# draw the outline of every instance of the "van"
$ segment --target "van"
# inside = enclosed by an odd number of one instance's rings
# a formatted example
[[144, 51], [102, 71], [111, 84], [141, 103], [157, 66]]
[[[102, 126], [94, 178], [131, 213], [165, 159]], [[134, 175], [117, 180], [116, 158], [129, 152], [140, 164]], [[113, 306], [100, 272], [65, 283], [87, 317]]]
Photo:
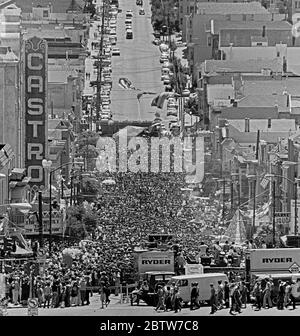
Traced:
[[170, 286], [174, 281], [176, 286], [177, 286], [179, 290], [179, 294], [185, 304], [189, 303], [191, 295], [192, 283], [198, 283], [199, 293], [199, 301], [209, 301], [211, 293], [210, 284], [214, 284], [214, 288], [217, 289], [218, 283], [219, 280], [223, 281], [228, 281], [227, 275], [222, 273], [206, 273], [202, 274], [195, 274], [176, 276], [172, 277], [169, 283]]

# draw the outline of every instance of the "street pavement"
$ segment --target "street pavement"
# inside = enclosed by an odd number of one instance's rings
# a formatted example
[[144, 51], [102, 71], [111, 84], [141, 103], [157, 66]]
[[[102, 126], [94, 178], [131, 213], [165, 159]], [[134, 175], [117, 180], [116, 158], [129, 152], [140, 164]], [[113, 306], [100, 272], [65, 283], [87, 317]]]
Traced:
[[[217, 311], [214, 315], [210, 315], [210, 307], [206, 306], [202, 306], [201, 308], [192, 311], [188, 308], [183, 308], [181, 312], [175, 313], [174, 311], [168, 312], [164, 312], [162, 311], [156, 312], [153, 307], [148, 306], [142, 303], [140, 306], [131, 306], [130, 303], [120, 303], [120, 298], [113, 295], [110, 296], [111, 302], [107, 308], [101, 309], [100, 299], [99, 295], [94, 294], [91, 300], [91, 304], [87, 306], [64, 308], [49, 309], [39, 308], [39, 316], [149, 316], [162, 318], [167, 316], [176, 317], [218, 316], [226, 316], [230, 317], [237, 316], [255, 316], [259, 317], [270, 316], [300, 316], [300, 305], [294, 311], [290, 308], [282, 310], [277, 310], [277, 308], [267, 309], [263, 309], [259, 311], [254, 310], [251, 305], [247, 305], [247, 309], [242, 309], [242, 314], [229, 315], [229, 309], [224, 309]], [[27, 308], [8, 308], [8, 316], [27, 316]]]
[[[112, 56], [112, 71], [113, 85], [111, 95], [112, 104], [111, 108], [114, 120], [148, 120], [153, 121], [155, 118], [155, 113], [158, 109], [151, 106], [151, 102], [156, 95], [144, 95], [140, 100], [140, 104], [137, 98], [137, 93], [144, 91], [154, 92], [158, 94], [164, 91], [164, 87], [161, 81], [161, 65], [159, 61], [160, 53], [159, 48], [151, 43], [154, 38], [152, 34], [153, 30], [151, 23], [151, 7], [148, 0], [144, 1], [144, 5], [145, 15], [139, 15], [139, 10], [141, 7], [136, 5], [135, 0], [119, 0], [119, 7], [123, 12], [118, 14], [117, 23], [117, 43], [116, 47], [120, 48], [121, 56]], [[125, 18], [127, 10], [132, 10], [133, 14], [132, 22], [133, 40], [126, 39]], [[121, 88], [118, 83], [120, 77], [125, 77], [131, 81], [134, 87], [142, 91], [129, 90]], [[166, 109], [161, 115], [162, 119], [166, 119]]]

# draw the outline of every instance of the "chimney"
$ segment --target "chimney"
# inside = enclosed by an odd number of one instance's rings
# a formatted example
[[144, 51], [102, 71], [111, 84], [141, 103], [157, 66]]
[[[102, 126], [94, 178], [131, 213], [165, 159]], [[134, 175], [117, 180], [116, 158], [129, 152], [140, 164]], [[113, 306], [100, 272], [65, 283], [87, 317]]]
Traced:
[[271, 127], [271, 118], [268, 118], [268, 129], [272, 128]]
[[250, 132], [250, 119], [249, 118], [245, 118], [245, 132]]
[[262, 32], [262, 37], [265, 37], [266, 35], [266, 27], [264, 24]]

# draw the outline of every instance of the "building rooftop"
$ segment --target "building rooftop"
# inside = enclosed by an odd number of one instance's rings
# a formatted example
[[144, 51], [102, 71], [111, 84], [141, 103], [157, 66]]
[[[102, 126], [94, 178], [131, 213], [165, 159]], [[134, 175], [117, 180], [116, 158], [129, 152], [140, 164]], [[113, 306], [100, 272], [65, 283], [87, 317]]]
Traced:
[[225, 73], [229, 72], [229, 73], [233, 72], [256, 73], [260, 73], [264, 69], [269, 69], [275, 72], [282, 72], [282, 64], [280, 60], [276, 58], [272, 60], [266, 59], [256, 59], [244, 61], [219, 60], [206, 60], [203, 64], [204, 71], [208, 73], [213, 72], [219, 73], [220, 72]]
[[219, 34], [220, 30], [230, 30], [228, 29], [237, 30], [256, 30], [260, 29], [261, 31], [263, 30], [263, 26], [265, 26], [266, 32], [266, 36], [268, 30], [289, 30], [291, 33], [292, 26], [289, 22], [285, 21], [265, 21], [267, 20], [261, 21], [230, 21], [211, 20], [211, 32], [214, 34]]
[[288, 110], [288, 96], [283, 94], [279, 95], [275, 94], [277, 95], [249, 95], [243, 98], [238, 101], [238, 107], [245, 108], [265, 108], [267, 107], [274, 108], [276, 104], [278, 107], [278, 112], [283, 112]]
[[0, 0], [0, 9], [2, 9], [10, 5], [15, 3], [15, 1], [13, 0]]
[[77, 77], [78, 75], [75, 71], [69, 70], [64, 70], [66, 71], [60, 70], [49, 70], [48, 73], [48, 83], [51, 84], [59, 83], [61, 84], [65, 84], [69, 81], [67, 81], [68, 77], [72, 76]]
[[[48, 7], [50, 3], [53, 7], [53, 13], [57, 12], [58, 13], [66, 13], [67, 9], [70, 7], [71, 3], [72, 0], [14, 0], [15, 4], [22, 9], [23, 12], [30, 12], [32, 11], [32, 7], [37, 7], [39, 6], [44, 7]], [[77, 4], [81, 7], [83, 8], [85, 4], [85, 0], [76, 0]]]
[[242, 119], [244, 124], [244, 119], [247, 118], [258, 120], [271, 118], [274, 119], [278, 119], [278, 109], [275, 107], [226, 107], [221, 110], [221, 115], [220, 113], [219, 118], [231, 120], [237, 120]]
[[268, 143], [277, 143], [279, 139], [287, 138], [300, 131], [296, 129], [295, 120], [283, 119], [278, 120], [276, 119], [271, 119], [271, 128], [268, 129], [267, 120], [260, 120], [256, 119], [254, 120], [250, 120], [249, 124], [250, 128], [250, 132], [245, 132], [245, 120], [228, 120], [229, 133], [229, 137], [241, 144], [255, 144], [257, 140], [257, 131], [260, 130], [260, 140], [264, 140]]
[[214, 2], [216, 3], [206, 2], [201, 2], [197, 4], [197, 13], [200, 14], [236, 14], [269, 14], [269, 13], [259, 2], [241, 3], [220, 3]]
[[[268, 124], [268, 118], [264, 119], [251, 119], [249, 120], [249, 124], [250, 132], [256, 132], [259, 130], [263, 132], [283, 132], [296, 131], [296, 124], [295, 120], [291, 119], [271, 119], [271, 126], [269, 129]], [[228, 119], [228, 123], [235, 128], [240, 132], [246, 133], [245, 130], [245, 120], [238, 119], [234, 119], [232, 120]]]
[[45, 39], [59, 39], [59, 40], [63, 39], [71, 41], [71, 39], [67, 34], [65, 30], [61, 28], [62, 29], [48, 29], [48, 26], [45, 30], [44, 26], [42, 29], [36, 28], [26, 28], [26, 32], [24, 32], [24, 37], [25, 39], [30, 38], [34, 36]]
[[243, 94], [247, 97], [248, 95], [259, 96], [269, 96], [267, 95], [281, 96], [285, 92], [292, 95], [299, 96], [300, 94], [300, 77], [289, 77], [281, 80], [269, 79], [271, 80], [254, 80], [244, 81], [243, 90]]

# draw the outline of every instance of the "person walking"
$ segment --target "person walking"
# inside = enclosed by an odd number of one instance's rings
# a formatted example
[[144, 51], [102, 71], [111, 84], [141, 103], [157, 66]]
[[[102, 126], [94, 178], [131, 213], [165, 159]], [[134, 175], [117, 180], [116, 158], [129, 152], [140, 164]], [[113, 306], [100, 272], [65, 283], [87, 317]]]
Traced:
[[165, 311], [166, 307], [165, 309], [165, 293], [163, 289], [162, 285], [158, 285], [157, 295], [158, 297], [158, 303], [156, 308], [155, 309], [157, 312], [160, 308], [161, 309]]
[[222, 280], [220, 280], [218, 281], [217, 294], [217, 305], [218, 309], [222, 309], [223, 308], [224, 300], [224, 290], [222, 282]]
[[257, 281], [254, 286], [253, 291], [253, 295], [256, 301], [255, 300], [256, 310], [260, 310], [261, 308], [261, 287], [259, 282]]
[[299, 286], [298, 285], [300, 284], [296, 282], [298, 281], [293, 280], [291, 286], [290, 297], [290, 301], [291, 301], [293, 306], [293, 310], [296, 309], [296, 297], [298, 293]]
[[181, 299], [180, 297], [178, 288], [175, 288], [174, 291], [174, 309], [176, 314], [179, 311], [181, 311]]
[[285, 288], [284, 302], [284, 306], [286, 309], [289, 304], [290, 302], [290, 296], [292, 287], [291, 286], [290, 282], [287, 282]]
[[263, 302], [263, 308], [266, 309], [268, 304], [268, 308], [272, 308], [273, 307], [271, 297], [271, 285], [269, 281], [267, 281], [266, 286], [264, 291]]
[[37, 290], [38, 306], [41, 307], [43, 306], [41, 305], [43, 305], [45, 301], [44, 290], [41, 284], [38, 284], [37, 286]]
[[230, 300], [230, 290], [228, 282], [229, 281], [225, 281], [224, 288], [224, 293], [225, 307], [228, 308], [229, 308]]
[[212, 282], [210, 285], [210, 302], [211, 310], [210, 314], [214, 314], [217, 310], [216, 299], [216, 292], [214, 286], [214, 285]]
[[77, 299], [79, 290], [78, 286], [77, 281], [74, 281], [71, 289], [71, 306], [77, 306], [78, 304], [78, 303]]
[[196, 282], [194, 283], [192, 283], [191, 297], [190, 302], [190, 310], [193, 310], [195, 305], [198, 308], [200, 308], [199, 299], [199, 292], [198, 283]]
[[85, 304], [86, 294], [86, 280], [84, 276], [82, 276], [79, 284], [80, 292], [80, 301], [82, 302], [80, 302], [82, 306]]
[[279, 282], [279, 289], [277, 301], [277, 309], [280, 310], [284, 310], [284, 305], [285, 289], [285, 283], [284, 283], [280, 281]]
[[248, 290], [244, 281], [243, 280], [240, 284], [240, 288], [238, 289], [240, 289], [241, 299], [241, 306], [242, 304], [241, 308], [246, 309], [247, 307], [247, 302]]
[[45, 309], [47, 304], [47, 308], [50, 308], [50, 306], [52, 295], [51, 285], [50, 282], [46, 282], [44, 288], [44, 307]]
[[14, 281], [12, 283], [12, 301], [14, 305], [18, 305], [19, 301], [20, 293], [20, 284], [19, 279], [17, 276]]

